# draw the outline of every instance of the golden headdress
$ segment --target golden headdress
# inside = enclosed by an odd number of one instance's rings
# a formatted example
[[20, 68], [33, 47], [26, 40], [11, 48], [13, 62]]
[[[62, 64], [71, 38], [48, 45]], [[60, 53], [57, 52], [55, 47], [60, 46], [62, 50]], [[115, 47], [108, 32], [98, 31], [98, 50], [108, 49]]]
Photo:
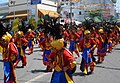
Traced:
[[84, 33], [84, 35], [90, 34], [90, 31], [89, 30], [85, 30]]
[[7, 42], [11, 42], [10, 41], [12, 37], [7, 31], [6, 34], [2, 36], [2, 39], [6, 40]]
[[99, 29], [99, 33], [104, 33], [103, 29]]
[[57, 40], [53, 40], [53, 42], [51, 44], [52, 47], [58, 50], [61, 50], [64, 46], [64, 40], [63, 39], [59, 39]]

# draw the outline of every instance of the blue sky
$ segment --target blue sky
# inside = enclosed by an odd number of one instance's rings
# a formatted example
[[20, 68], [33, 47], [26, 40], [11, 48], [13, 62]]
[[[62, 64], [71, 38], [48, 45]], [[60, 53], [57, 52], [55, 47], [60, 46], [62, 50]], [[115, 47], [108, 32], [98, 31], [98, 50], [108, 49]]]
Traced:
[[117, 12], [120, 12], [120, 0], [117, 0], [116, 9]]
[[10, 1], [8, 0], [0, 0], [0, 4], [3, 3]]

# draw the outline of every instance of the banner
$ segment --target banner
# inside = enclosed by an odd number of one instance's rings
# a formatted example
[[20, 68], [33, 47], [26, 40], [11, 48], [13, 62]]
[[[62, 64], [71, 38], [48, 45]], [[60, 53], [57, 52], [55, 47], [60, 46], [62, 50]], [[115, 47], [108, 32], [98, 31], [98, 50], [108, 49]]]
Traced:
[[31, 5], [40, 4], [41, 4], [41, 0], [31, 0]]

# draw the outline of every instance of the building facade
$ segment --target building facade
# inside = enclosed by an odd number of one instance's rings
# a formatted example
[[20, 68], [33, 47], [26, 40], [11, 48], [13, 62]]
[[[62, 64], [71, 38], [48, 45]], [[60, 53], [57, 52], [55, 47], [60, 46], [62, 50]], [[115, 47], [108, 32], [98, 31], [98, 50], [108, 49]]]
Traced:
[[115, 10], [115, 4], [110, 0], [72, 0], [68, 1], [70, 0], [65, 1], [67, 0], [62, 0], [61, 3], [61, 11], [62, 19], [65, 20], [63, 19], [68, 19], [68, 17], [70, 21], [70, 19], [80, 21], [84, 21], [84, 17], [85, 19], [88, 15], [89, 17], [89, 12], [99, 10], [101, 10], [101, 15], [102, 13], [103, 18], [108, 18], [110, 16], [115, 16], [116, 11]]
[[[33, 18], [34, 16], [37, 21], [39, 19], [37, 18], [44, 16], [46, 14], [48, 14], [53, 17], [58, 17], [58, 13], [62, 16], [61, 20], [65, 20], [66, 22], [75, 21], [75, 20], [78, 21], [84, 21], [84, 17], [85, 19], [88, 15], [89, 17], [89, 12], [97, 10], [101, 10], [104, 18], [108, 18], [110, 15], [114, 16], [115, 14], [115, 4], [113, 4], [111, 0], [73, 0], [75, 1], [71, 0], [9, 0], [9, 2], [4, 4], [0, 4], [0, 16], [2, 19], [3, 15], [1, 15], [7, 13], [9, 14], [5, 17], [8, 19], [12, 19], [13, 20], [17, 17], [22, 18], [26, 20], [27, 20], [32, 16]], [[40, 3], [38, 4], [31, 4], [32, 2], [30, 1], [40, 1]]]
[[1, 21], [3, 19], [5, 19], [5, 17], [9, 12], [9, 3], [7, 1], [6, 3], [0, 4], [0, 17]]
[[[30, 17], [34, 17], [37, 21], [39, 18], [40, 17], [41, 17], [45, 15], [46, 14], [48, 14], [53, 17], [57, 17], [58, 16], [57, 9], [57, 3], [54, 2], [56, 1], [50, 0], [8, 0], [10, 1], [5, 4], [1, 4], [0, 7], [0, 15], [2, 18], [1, 14], [7, 13], [7, 16], [5, 18], [11, 21], [12, 21], [16, 18], [18, 18], [23, 19], [27, 21]], [[41, 1], [39, 2], [35, 3], [37, 2], [35, 1]]]
[[[79, 7], [84, 5], [80, 3], [82, 2], [77, 2], [71, 1], [73, 2], [67, 1], [61, 1], [61, 16], [62, 16], [61, 20], [65, 20], [65, 22], [78, 21], [84, 21], [84, 17], [85, 11], [83, 9], [79, 9], [81, 8]], [[67, 21], [67, 19], [68, 19], [68, 20]]]

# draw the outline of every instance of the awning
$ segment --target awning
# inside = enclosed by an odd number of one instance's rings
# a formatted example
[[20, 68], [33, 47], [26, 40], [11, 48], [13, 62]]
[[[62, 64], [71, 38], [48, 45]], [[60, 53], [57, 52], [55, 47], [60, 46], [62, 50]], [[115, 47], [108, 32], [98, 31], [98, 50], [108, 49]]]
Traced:
[[22, 10], [24, 11], [16, 11], [14, 16], [14, 12], [8, 13], [10, 14], [6, 16], [6, 18], [10, 18], [19, 17], [25, 17], [29, 15], [31, 15], [27, 13], [27, 10]]
[[28, 16], [28, 14], [20, 14], [16, 15], [9, 15], [5, 17], [8, 18], [20, 17]]
[[43, 16], [47, 14], [51, 17], [59, 17], [60, 15], [55, 11], [47, 10], [39, 9], [40, 16], [41, 14]]

